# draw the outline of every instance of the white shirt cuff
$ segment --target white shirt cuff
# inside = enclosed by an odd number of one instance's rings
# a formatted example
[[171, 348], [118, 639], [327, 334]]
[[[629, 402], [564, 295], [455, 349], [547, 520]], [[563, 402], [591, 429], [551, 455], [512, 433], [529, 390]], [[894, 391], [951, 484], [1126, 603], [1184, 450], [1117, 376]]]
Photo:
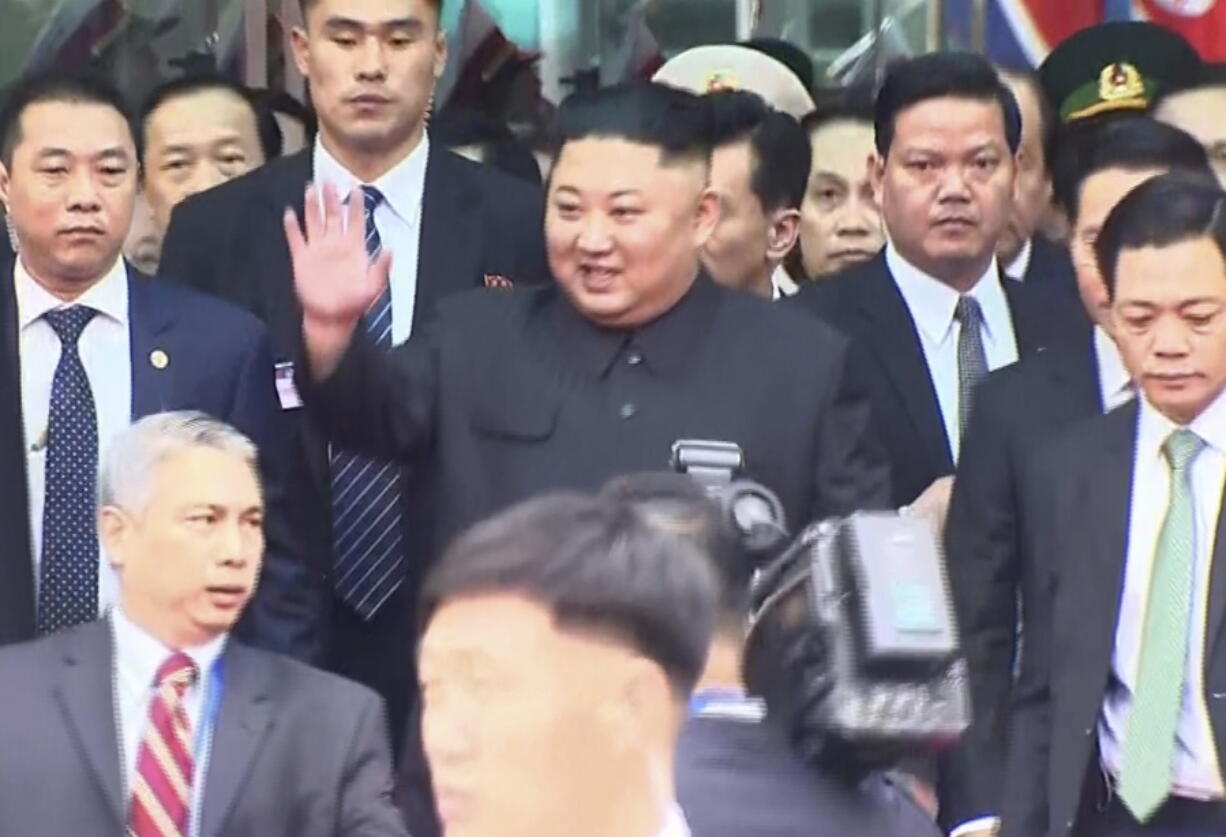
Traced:
[[951, 831], [950, 837], [960, 837], [981, 830], [998, 828], [1000, 823], [999, 817], [983, 817], [963, 823], [959, 825]]

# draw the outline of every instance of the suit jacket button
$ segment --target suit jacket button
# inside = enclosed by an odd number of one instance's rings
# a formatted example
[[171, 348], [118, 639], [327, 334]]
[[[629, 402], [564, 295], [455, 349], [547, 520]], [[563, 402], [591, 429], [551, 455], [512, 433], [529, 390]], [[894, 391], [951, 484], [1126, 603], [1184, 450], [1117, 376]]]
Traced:
[[637, 413], [637, 408], [633, 403], [627, 402], [621, 406], [619, 413], [620, 417], [625, 420], [633, 418]]

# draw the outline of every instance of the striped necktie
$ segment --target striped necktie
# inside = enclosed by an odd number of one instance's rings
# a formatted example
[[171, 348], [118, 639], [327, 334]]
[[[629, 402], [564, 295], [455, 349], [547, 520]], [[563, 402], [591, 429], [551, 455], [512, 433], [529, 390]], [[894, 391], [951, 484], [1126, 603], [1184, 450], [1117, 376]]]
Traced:
[[133, 785], [127, 837], [186, 837], [188, 826], [188, 817], [194, 768], [192, 734], [184, 706], [184, 693], [196, 681], [198, 673], [192, 660], [183, 652], [172, 654], [160, 667], [155, 677], [156, 692], [151, 700], [148, 721], [138, 754], [136, 775]]
[[1188, 429], [1174, 431], [1162, 447], [1171, 469], [1169, 505], [1159, 535], [1148, 592], [1134, 697], [1124, 735], [1119, 797], [1142, 824], [1154, 814], [1169, 795], [1178, 721], [1186, 679], [1189, 623], [1192, 605], [1195, 528], [1191, 465], [1206, 443]]
[[[337, 595], [363, 618], [369, 620], [402, 584], [404, 573], [401, 472], [399, 463], [335, 449], [331, 453], [331, 472], [335, 585]], [[380, 348], [390, 349], [392, 342], [392, 303], [390, 283], [364, 317], [364, 327]], [[365, 207], [366, 247], [369, 258], [374, 260], [383, 248], [375, 222], [375, 211], [385, 198], [375, 187], [362, 186]]]

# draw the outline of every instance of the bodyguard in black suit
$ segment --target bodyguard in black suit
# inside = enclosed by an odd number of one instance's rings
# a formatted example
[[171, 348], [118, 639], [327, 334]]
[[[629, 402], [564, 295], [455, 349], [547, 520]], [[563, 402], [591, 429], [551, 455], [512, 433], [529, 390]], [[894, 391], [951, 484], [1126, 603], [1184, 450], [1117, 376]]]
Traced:
[[1152, 120], [1137, 118], [1106, 124], [1088, 145], [1082, 169], [1067, 186], [1079, 272], [1078, 282], [1087, 316], [1094, 324], [1077, 342], [1051, 349], [991, 375], [981, 384], [959, 464], [946, 527], [946, 552], [970, 678], [976, 720], [962, 743], [968, 779], [954, 805], [962, 811], [963, 821], [998, 814], [1002, 794], [1008, 712], [1015, 670], [1022, 545], [1027, 533], [1019, 528], [1020, 472], [1039, 446], [1072, 424], [1126, 403], [1132, 396], [1131, 379], [1107, 330], [1109, 315], [1106, 290], [1093, 259], [1091, 245], [1111, 209], [1135, 186], [1171, 168], [1211, 177], [1205, 153], [1191, 137]]
[[1096, 245], [1122, 355], [1142, 391], [1138, 401], [1077, 425], [1042, 449], [1020, 482], [1025, 640], [1012, 724], [1002, 833], [1008, 837], [1222, 834], [1226, 829], [1226, 795], [1221, 768], [1226, 738], [1226, 660], [1221, 643], [1226, 606], [1226, 513], [1222, 510], [1226, 455], [1226, 192], [1202, 179], [1168, 173], [1142, 184], [1111, 212]]
[[[352, 0], [312, 0], [304, 3], [306, 28], [292, 32], [295, 61], [310, 83], [312, 103], [319, 117], [319, 135], [314, 147], [187, 200], [176, 209], [165, 241], [162, 266], [167, 274], [242, 305], [269, 324], [283, 387], [283, 405], [296, 419], [301, 451], [296, 505], [311, 542], [319, 546], [318, 562], [330, 629], [329, 667], [375, 688], [387, 701], [393, 727], [402, 722], [408, 707], [411, 673], [405, 661], [413, 642], [404, 582], [409, 565], [424, 560], [423, 529], [405, 526], [408, 519], [428, 512], [404, 505], [405, 498], [388, 463], [355, 462], [302, 415], [292, 386], [293, 364], [302, 325], [280, 218], [288, 206], [301, 215], [306, 184], [332, 182], [343, 197], [359, 193], [367, 205], [372, 243], [393, 256], [390, 291], [370, 320], [385, 348], [420, 330], [437, 302], [451, 293], [471, 288], [543, 281], [547, 275], [540, 226], [541, 200], [534, 186], [466, 160], [431, 142], [426, 126], [433, 87], [445, 64], [444, 36], [438, 20], [439, 0], [387, 0], [374, 4]], [[373, 504], [357, 493], [366, 485], [379, 502]]]
[[94, 618], [112, 603], [114, 590], [97, 548], [93, 504], [98, 452], [131, 420], [170, 409], [196, 409], [227, 420], [258, 441], [265, 473], [268, 552], [264, 586], [240, 632], [262, 647], [309, 659], [317, 642], [309, 574], [301, 559], [301, 543], [286, 514], [287, 447], [283, 443], [287, 425], [277, 404], [267, 332], [255, 317], [227, 303], [140, 275], [122, 260], [120, 251], [134, 204], [137, 165], [132, 138], [115, 92], [97, 81], [51, 75], [30, 80], [13, 92], [2, 121], [6, 154], [1, 185], [18, 234], [20, 258], [0, 247], [0, 463], [4, 473], [0, 523], [0, 643], [27, 640], [54, 629]]
[[[907, 505], [924, 496], [920, 506], [941, 508], [949, 482], [933, 483], [953, 473], [960, 426], [969, 407], [972, 383], [992, 368], [1005, 365], [1046, 345], [1064, 319], [1060, 303], [1038, 287], [1002, 279], [995, 261], [995, 245], [1006, 223], [1014, 186], [1014, 156], [1018, 148], [1020, 125], [1016, 103], [985, 60], [962, 53], [924, 56], [898, 65], [887, 77], [876, 102], [876, 154], [872, 177], [891, 243], [873, 260], [804, 288], [794, 300], [834, 324], [852, 339], [849, 377], [865, 390], [872, 404], [874, 431], [888, 450], [896, 505]], [[977, 327], [963, 331], [957, 312], [965, 304]]]

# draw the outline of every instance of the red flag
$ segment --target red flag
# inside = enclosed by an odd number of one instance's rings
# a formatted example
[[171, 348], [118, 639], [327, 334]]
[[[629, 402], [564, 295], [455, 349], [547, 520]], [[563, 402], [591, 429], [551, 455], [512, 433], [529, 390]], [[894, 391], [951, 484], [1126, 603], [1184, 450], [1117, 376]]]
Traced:
[[1178, 32], [1192, 44], [1204, 60], [1214, 62], [1226, 61], [1226, 0], [1136, 0], [1138, 17], [1157, 23]]

